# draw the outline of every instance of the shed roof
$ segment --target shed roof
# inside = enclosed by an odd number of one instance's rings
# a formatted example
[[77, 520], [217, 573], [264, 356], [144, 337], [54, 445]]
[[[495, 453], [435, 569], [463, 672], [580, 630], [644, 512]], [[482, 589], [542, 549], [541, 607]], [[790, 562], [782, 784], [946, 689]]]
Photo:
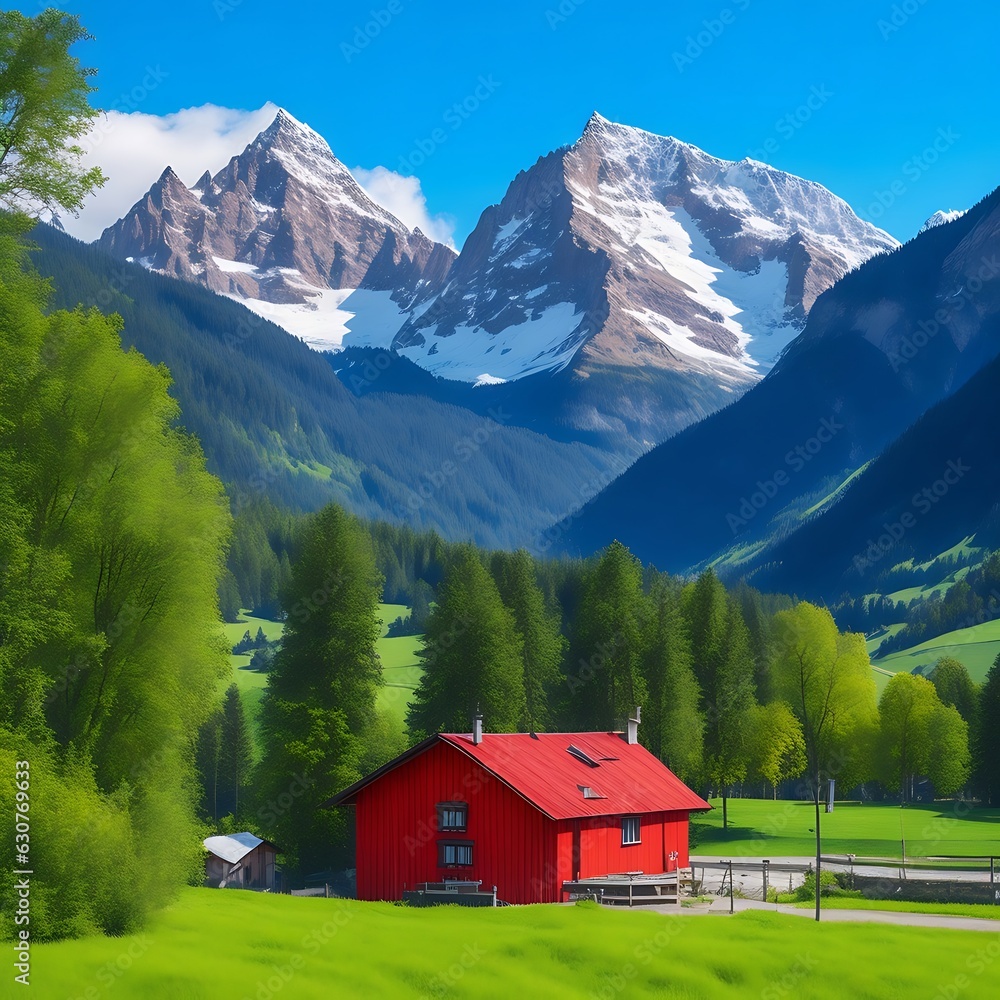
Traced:
[[[262, 843], [270, 843], [248, 832], [244, 832], [228, 835], [219, 835], [206, 838], [203, 842], [205, 847], [209, 852], [230, 863], [235, 863], [239, 861]], [[276, 845], [270, 844], [277, 849]]]
[[562, 734], [483, 734], [482, 741], [475, 745], [471, 734], [439, 734], [431, 737], [329, 800], [325, 806], [352, 803], [358, 791], [409, 759], [442, 742], [471, 758], [498, 778], [551, 819], [557, 820], [617, 814], [709, 810], [711, 806], [676, 777], [663, 763], [641, 745], [627, 743], [619, 732]]

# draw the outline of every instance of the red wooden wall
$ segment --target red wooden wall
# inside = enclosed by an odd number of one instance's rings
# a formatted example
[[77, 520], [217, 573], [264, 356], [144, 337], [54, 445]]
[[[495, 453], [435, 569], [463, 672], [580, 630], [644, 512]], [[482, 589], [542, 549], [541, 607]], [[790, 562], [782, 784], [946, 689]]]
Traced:
[[[499, 898], [515, 904], [559, 900], [562, 883], [555, 865], [555, 824], [467, 756], [443, 743], [438, 743], [360, 790], [356, 798], [356, 857], [358, 898], [364, 900], [397, 900], [418, 882], [434, 882], [449, 878], [481, 880], [486, 891], [497, 885]], [[438, 866], [438, 840], [473, 840], [473, 867], [445, 869]], [[437, 833], [437, 802], [461, 801], [468, 802], [468, 828], [466, 833]]]
[[[686, 812], [645, 813], [641, 818], [641, 844], [622, 846], [621, 816], [552, 821], [466, 755], [442, 742], [400, 765], [358, 791], [356, 798], [356, 857], [358, 898], [364, 900], [398, 900], [418, 883], [442, 881], [446, 878], [481, 880], [486, 891], [496, 884], [499, 898], [512, 903], [552, 902], [562, 900], [562, 883], [573, 879], [573, 828], [578, 827], [581, 878], [631, 871], [659, 873], [688, 865], [688, 818]], [[438, 842], [442, 840], [473, 841], [473, 867], [439, 868]], [[437, 803], [453, 801], [468, 803], [467, 832], [437, 832]], [[670, 860], [672, 850], [679, 856]]]
[[[629, 871], [641, 871], [651, 875], [689, 866], [688, 815], [683, 812], [661, 812], [641, 815], [640, 844], [622, 846], [622, 816], [584, 818], [579, 820], [561, 820], [557, 825], [559, 869], [567, 881], [578, 876], [573, 870], [573, 850], [574, 830], [578, 829], [579, 845], [579, 878], [585, 878]], [[671, 861], [670, 854], [675, 850], [678, 856]]]

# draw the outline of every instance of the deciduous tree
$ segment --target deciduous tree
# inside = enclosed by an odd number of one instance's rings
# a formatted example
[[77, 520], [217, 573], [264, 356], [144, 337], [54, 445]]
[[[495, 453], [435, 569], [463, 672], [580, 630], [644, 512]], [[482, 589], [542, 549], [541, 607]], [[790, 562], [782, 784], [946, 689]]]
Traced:
[[[855, 777], [863, 775], [870, 765], [866, 751], [877, 723], [875, 685], [863, 636], [839, 633], [830, 612], [803, 601], [790, 610], [778, 612], [774, 624], [775, 659], [773, 674], [776, 693], [790, 705], [802, 724], [807, 763], [807, 773], [815, 807], [816, 869], [819, 876], [821, 852], [820, 790], [823, 779], [848, 773]], [[820, 919], [820, 878], [816, 877], [816, 920]]]

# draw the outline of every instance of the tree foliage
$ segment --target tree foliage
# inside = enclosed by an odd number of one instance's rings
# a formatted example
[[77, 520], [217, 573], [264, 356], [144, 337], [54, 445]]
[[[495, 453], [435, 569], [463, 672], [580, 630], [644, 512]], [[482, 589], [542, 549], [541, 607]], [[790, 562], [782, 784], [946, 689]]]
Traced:
[[644, 661], [644, 672], [648, 694], [640, 733], [641, 741], [683, 780], [694, 781], [700, 778], [703, 765], [704, 720], [700, 710], [700, 692], [692, 664], [691, 644], [686, 624], [681, 613], [679, 594], [660, 582], [652, 592], [653, 613], [649, 617], [649, 630]]
[[[178, 407], [169, 394], [170, 374], [120, 346], [120, 322], [89, 310], [43, 312], [44, 288], [7, 258], [0, 267], [0, 721], [2, 732], [15, 735], [20, 756], [35, 755], [41, 763], [37, 795], [72, 804], [67, 816], [87, 810], [107, 819], [109, 842], [123, 849], [120, 866], [130, 879], [127, 893], [118, 877], [102, 885], [103, 865], [79, 866], [67, 859], [92, 841], [73, 826], [52, 828], [51, 852], [64, 860], [37, 876], [40, 895], [53, 891], [34, 928], [40, 937], [72, 933], [84, 927], [121, 931], [187, 879], [201, 858], [194, 820], [194, 742], [228, 661], [218, 630], [216, 591], [230, 519], [220, 483], [208, 474], [197, 442], [176, 427]], [[57, 891], [59, 873], [77, 880], [70, 891]]]
[[551, 719], [549, 705], [553, 687], [558, 683], [565, 642], [560, 630], [560, 619], [548, 609], [535, 577], [535, 565], [528, 552], [522, 549], [512, 554], [496, 553], [492, 560], [492, 570], [502, 601], [511, 612], [521, 641], [525, 710], [518, 727], [524, 731], [545, 730]]
[[961, 716], [970, 726], [974, 725], [978, 701], [977, 686], [972, 680], [964, 664], [952, 657], [943, 657], [935, 665], [929, 676], [942, 703], [956, 708]]
[[89, 37], [76, 16], [49, 8], [30, 18], [17, 11], [0, 11], [0, 206], [8, 210], [78, 210], [89, 193], [105, 181], [99, 167], [83, 169], [80, 163], [84, 150], [75, 141], [86, 134], [98, 112], [88, 102], [94, 89], [88, 81], [95, 71], [81, 66], [70, 50], [74, 44]]
[[943, 704], [934, 685], [922, 676], [899, 672], [890, 679], [880, 700], [879, 758], [883, 779], [889, 788], [900, 791], [904, 802], [912, 800], [915, 778], [926, 775], [932, 782], [936, 793], [943, 795], [951, 794], [961, 788], [969, 778], [971, 761], [969, 748], [968, 725], [954, 706]]
[[649, 609], [642, 585], [642, 569], [640, 563], [622, 543], [615, 541], [603, 551], [594, 566], [585, 570], [580, 601], [574, 617], [571, 641], [571, 671], [568, 681], [567, 721], [576, 729], [610, 730], [631, 716], [636, 706], [646, 702], [646, 685], [643, 673], [646, 621]]
[[327, 869], [334, 861], [335, 845], [344, 841], [343, 816], [320, 808], [323, 801], [359, 778], [364, 734], [376, 721], [375, 699], [383, 678], [376, 643], [382, 629], [378, 613], [381, 583], [368, 536], [356, 520], [336, 506], [328, 506], [309, 520], [283, 601], [288, 615], [281, 649], [275, 657], [260, 711], [266, 751], [260, 769], [260, 797], [266, 802], [280, 802], [293, 780], [300, 791], [288, 808], [268, 810], [267, 832], [286, 853], [290, 869], [298, 872]]
[[497, 587], [473, 546], [458, 546], [440, 587], [437, 604], [430, 616], [421, 657], [425, 668], [407, 715], [407, 726], [414, 740], [438, 731], [469, 732], [474, 712], [482, 712], [487, 729], [496, 732], [517, 732], [525, 719], [524, 643], [512, 612], [504, 605]]
[[802, 724], [807, 760], [807, 772], [814, 794], [818, 794], [820, 781], [827, 777], [836, 777], [847, 785], [870, 776], [872, 768], [872, 740], [878, 720], [875, 696], [875, 685], [863, 637], [852, 633], [840, 634], [829, 611], [802, 601], [791, 610], [779, 612], [775, 618], [774, 631], [775, 641], [774, 682], [777, 695], [789, 704]]

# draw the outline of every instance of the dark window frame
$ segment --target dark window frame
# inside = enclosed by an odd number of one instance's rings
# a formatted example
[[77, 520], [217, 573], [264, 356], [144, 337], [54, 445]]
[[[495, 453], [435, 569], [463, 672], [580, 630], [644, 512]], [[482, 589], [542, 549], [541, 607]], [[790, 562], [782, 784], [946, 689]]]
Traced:
[[[438, 844], [438, 868], [458, 868], [467, 869], [472, 867], [474, 858], [474, 840], [440, 840]], [[446, 851], [448, 847], [468, 849], [468, 861], [446, 861]]]
[[[468, 803], [463, 801], [450, 801], [446, 802], [439, 802], [436, 807], [437, 813], [437, 828], [439, 832], [465, 832], [468, 828]], [[461, 811], [463, 820], [462, 825], [446, 824], [444, 820], [444, 814], [449, 811]]]
[[[641, 818], [638, 814], [631, 816], [623, 816], [621, 821], [622, 835], [622, 847], [641, 845]], [[635, 839], [627, 839], [627, 832], [630, 832], [630, 825], [634, 823], [634, 833]]]

